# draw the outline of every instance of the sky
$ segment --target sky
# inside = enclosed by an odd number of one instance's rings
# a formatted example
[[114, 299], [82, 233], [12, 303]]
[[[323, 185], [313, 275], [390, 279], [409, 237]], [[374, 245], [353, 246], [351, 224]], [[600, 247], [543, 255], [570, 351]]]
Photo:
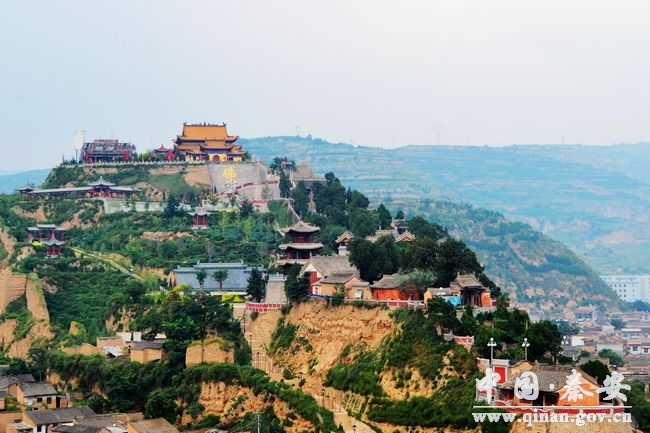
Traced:
[[227, 123], [230, 134], [246, 137], [310, 134], [330, 141], [389, 148], [415, 144], [486, 145], [581, 143], [599, 145], [650, 141], [650, 3], [646, 0], [475, 0], [344, 0], [312, 1], [298, 0], [250, 1], [191, 0], [57, 1], [6, 2], [0, 17], [0, 50], [3, 60], [0, 70], [0, 124], [5, 141], [0, 171], [48, 168], [75, 156], [75, 137], [83, 133], [86, 141], [106, 137], [134, 143], [140, 152], [166, 145], [181, 131], [183, 122]]

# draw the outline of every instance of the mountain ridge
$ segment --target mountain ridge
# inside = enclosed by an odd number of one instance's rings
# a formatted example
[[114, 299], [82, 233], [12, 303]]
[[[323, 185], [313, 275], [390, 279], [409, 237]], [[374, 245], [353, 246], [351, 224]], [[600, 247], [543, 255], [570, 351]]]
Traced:
[[[385, 149], [329, 143], [319, 139], [299, 137], [267, 137], [242, 140], [246, 149], [262, 160], [269, 160], [278, 155], [309, 163], [316, 172], [332, 171], [348, 186], [362, 192], [375, 202], [406, 198], [451, 201], [500, 212], [510, 220], [525, 222], [567, 245], [600, 274], [627, 273], [648, 273], [646, 262], [650, 262], [650, 229], [647, 224], [650, 211], [650, 175], [644, 174], [642, 168], [650, 163], [650, 144], [603, 146], [561, 145], [518, 145], [506, 147], [471, 146], [408, 146], [396, 149]], [[363, 168], [372, 166], [372, 172]]]

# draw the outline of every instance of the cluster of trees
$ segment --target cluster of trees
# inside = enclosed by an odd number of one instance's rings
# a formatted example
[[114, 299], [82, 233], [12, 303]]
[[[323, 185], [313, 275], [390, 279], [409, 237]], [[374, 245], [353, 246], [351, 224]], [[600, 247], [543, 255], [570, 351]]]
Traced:
[[462, 242], [450, 237], [441, 226], [428, 222], [419, 216], [406, 221], [409, 231], [417, 236], [414, 241], [396, 244], [393, 236], [383, 236], [374, 242], [358, 237], [351, 240], [348, 244], [348, 251], [351, 262], [359, 269], [361, 278], [371, 282], [375, 281], [385, 274], [400, 273], [405, 286], [409, 286], [421, 291], [429, 287], [448, 287], [458, 274], [467, 273], [476, 275], [483, 284], [492, 290], [493, 296], [499, 296], [500, 290], [485, 274], [473, 251]]
[[154, 305], [135, 321], [135, 328], [143, 331], [143, 339], [153, 340], [158, 333], [164, 333], [166, 337], [163, 347], [167, 356], [169, 365], [175, 370], [182, 370], [185, 366], [185, 352], [190, 343], [197, 341], [204, 342], [209, 336], [216, 336], [233, 343], [235, 350], [235, 361], [243, 364], [250, 361], [250, 349], [244, 339], [239, 320], [234, 319], [232, 315], [232, 307], [228, 304], [221, 302], [220, 297], [207, 295], [203, 291], [197, 292], [187, 286], [180, 285], [173, 288], [162, 301]]
[[[109, 318], [119, 319], [124, 314], [141, 314], [149, 305], [152, 298], [144, 295], [150, 290], [159, 288], [159, 281], [150, 282], [137, 280], [87, 257], [63, 257], [56, 260], [49, 260], [41, 256], [33, 255], [20, 262], [18, 269], [27, 274], [33, 272], [37, 275], [39, 280], [44, 282], [51, 287], [56, 287], [57, 291], [45, 290], [45, 297], [51, 320], [56, 336], [56, 342], [68, 344], [95, 343], [97, 336], [106, 335], [106, 323]], [[71, 322], [76, 322], [77, 333], [69, 334]]]
[[[190, 216], [178, 207], [179, 199], [170, 197], [169, 201], [172, 205], [167, 207], [163, 213], [143, 213], [102, 215], [97, 223], [90, 227], [70, 230], [68, 237], [69, 244], [78, 246], [86, 250], [109, 253], [118, 253], [125, 256], [136, 266], [161, 268], [169, 271], [179, 264], [188, 264], [197, 262], [228, 261], [242, 261], [255, 265], [267, 265], [270, 251], [279, 244], [280, 236], [273, 228], [274, 216], [270, 214], [249, 213], [244, 216], [241, 212], [223, 212], [210, 216], [209, 228], [200, 232], [193, 231], [190, 226]], [[146, 232], [176, 233], [176, 236], [142, 236]]]
[[[369, 209], [370, 200], [358, 191], [345, 188], [333, 172], [325, 173], [325, 182], [313, 182], [308, 190], [304, 182], [299, 182], [290, 194], [295, 211], [306, 221], [321, 227], [321, 241], [331, 247], [335, 238], [343, 231], [347, 229], [357, 236], [364, 237], [373, 233], [378, 229], [389, 229], [392, 219], [386, 207], [382, 204], [376, 209]], [[309, 202], [311, 196], [315, 206], [315, 212], [309, 212]]]

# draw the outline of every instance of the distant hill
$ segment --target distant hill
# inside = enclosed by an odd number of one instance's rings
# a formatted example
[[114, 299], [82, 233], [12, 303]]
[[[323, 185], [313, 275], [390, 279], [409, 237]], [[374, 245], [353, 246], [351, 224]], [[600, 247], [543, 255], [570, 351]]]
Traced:
[[15, 192], [16, 189], [27, 184], [32, 184], [36, 186], [42, 184], [50, 172], [50, 169], [41, 169], [37, 170], [8, 174], [0, 174], [0, 194], [9, 194]]
[[284, 155], [297, 161], [307, 160], [317, 172], [332, 171], [348, 186], [359, 190], [372, 199], [386, 201], [408, 198], [451, 201], [500, 212], [509, 219], [524, 222], [567, 245], [600, 274], [619, 273], [648, 273], [650, 260], [650, 174], [646, 169], [650, 164], [650, 144], [599, 146], [569, 145], [546, 145], [501, 147], [411, 146], [394, 149], [383, 149], [330, 143], [307, 137], [267, 137], [242, 141], [245, 148], [258, 158], [269, 161], [273, 156]]

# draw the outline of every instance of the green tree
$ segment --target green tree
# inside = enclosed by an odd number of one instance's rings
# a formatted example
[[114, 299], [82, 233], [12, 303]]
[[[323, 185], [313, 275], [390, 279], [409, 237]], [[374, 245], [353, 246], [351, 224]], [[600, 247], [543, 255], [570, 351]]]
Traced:
[[173, 218], [184, 214], [180, 208], [181, 204], [176, 195], [170, 193], [168, 198], [164, 209], [162, 215], [164, 219], [169, 220]]
[[562, 336], [554, 323], [548, 320], [544, 320], [530, 324], [526, 333], [530, 345], [528, 350], [529, 360], [536, 361], [546, 359], [556, 360], [562, 348], [561, 347]]
[[599, 385], [603, 385], [606, 376], [610, 375], [609, 368], [605, 364], [598, 360], [590, 360], [585, 363], [579, 368], [583, 371], [591, 376], [596, 379]]
[[376, 212], [380, 229], [385, 229], [389, 228], [392, 222], [392, 217], [390, 213], [383, 203], [378, 206]]
[[626, 391], [627, 400], [625, 404], [629, 406], [628, 410], [632, 415], [637, 424], [635, 427], [644, 432], [650, 431], [650, 402], [647, 394], [645, 391], [646, 386], [643, 382], [636, 380], [632, 380], [623, 382], [631, 386], [630, 391]]
[[310, 284], [310, 275], [309, 271], [300, 276], [301, 266], [298, 264], [296, 264], [291, 267], [284, 285], [286, 297], [291, 303], [299, 303], [308, 296]]
[[475, 318], [473, 309], [471, 305], [467, 304], [463, 310], [463, 314], [461, 320], [461, 326], [458, 332], [463, 335], [475, 335], [478, 329], [479, 325], [477, 319]]
[[203, 268], [199, 268], [196, 272], [196, 277], [199, 284], [200, 291], [204, 292], [204, 284], [207, 277], [207, 271]]
[[251, 297], [252, 300], [256, 302], [260, 302], [264, 299], [266, 291], [266, 287], [268, 280], [268, 274], [264, 275], [258, 268], [253, 268], [250, 275], [247, 280], [247, 285], [246, 294]]
[[421, 295], [425, 292], [427, 288], [431, 287], [436, 280], [437, 279], [434, 273], [428, 270], [416, 269], [406, 274], [398, 274], [398, 281], [400, 285], [407, 286], [416, 286]]
[[31, 369], [35, 374], [39, 381], [41, 381], [47, 377], [47, 372], [49, 353], [50, 351], [46, 341], [40, 341], [32, 345], [28, 351], [28, 354], [27, 358]]
[[622, 329], [625, 325], [625, 323], [623, 319], [619, 317], [614, 317], [610, 319], [611, 324], [614, 328], [618, 330]]
[[456, 310], [454, 306], [451, 303], [440, 297], [433, 297], [427, 304], [427, 311], [429, 320], [445, 329], [455, 331], [460, 328], [460, 323], [457, 317]]
[[464, 274], [473, 274], [477, 276], [482, 275], [483, 269], [476, 257], [475, 253], [462, 242], [449, 237], [439, 245], [438, 253], [436, 257], [436, 272], [439, 278], [438, 283], [441, 286], [447, 287], [455, 278], [459, 273]]
[[241, 219], [244, 219], [248, 217], [253, 215], [254, 211], [254, 208], [253, 204], [250, 200], [246, 199], [240, 204], [239, 215]]
[[205, 340], [206, 336], [216, 334], [227, 340], [238, 342], [242, 337], [239, 322], [233, 319], [230, 308], [217, 297], [209, 296], [202, 292], [198, 294], [183, 286], [176, 286], [165, 298], [160, 304], [148, 311], [146, 315], [138, 321], [137, 326], [145, 331], [144, 338], [148, 340], [153, 339], [156, 334], [162, 332], [167, 337], [162, 346], [167, 354], [170, 367], [174, 372], [184, 368], [185, 352], [188, 345], [193, 341]]
[[220, 269], [216, 270], [213, 274], [215, 281], [217, 281], [219, 287], [219, 291], [222, 292], [223, 290], [223, 283], [228, 277], [228, 270], [224, 268], [225, 269]]
[[413, 241], [408, 243], [401, 255], [401, 266], [404, 271], [409, 272], [415, 269], [428, 270], [433, 271], [437, 276], [437, 266], [436, 257], [438, 246], [436, 240], [428, 237], [418, 237]]
[[299, 181], [297, 185], [291, 192], [291, 197], [293, 201], [292, 205], [296, 213], [300, 216], [304, 218], [308, 212], [308, 203], [309, 199], [307, 190], [303, 181]]
[[349, 256], [349, 260], [359, 271], [361, 279], [366, 281], [373, 282], [380, 278], [381, 273], [381, 263], [377, 259], [377, 250], [372, 242], [362, 238], [355, 237], [349, 243], [348, 241], [347, 249]]
[[364, 209], [356, 209], [350, 211], [348, 215], [348, 222], [350, 229], [355, 236], [365, 237], [374, 233], [377, 228], [377, 217], [374, 213]]
[[420, 216], [418, 216], [409, 220], [407, 223], [408, 230], [417, 237], [425, 237], [436, 240], [440, 240], [448, 236], [448, 235], [445, 229], [439, 225], [428, 222], [427, 220]]
[[291, 193], [291, 182], [288, 176], [284, 171], [280, 171], [279, 188], [280, 192], [280, 196], [283, 198], [289, 198]]
[[356, 190], [352, 190], [348, 189], [346, 193], [346, 201], [348, 205], [348, 210], [359, 209], [367, 209], [370, 203], [368, 198], [360, 192]]
[[607, 358], [610, 365], [615, 365], [616, 367], [620, 367], [624, 365], [623, 357], [616, 352], [610, 349], [606, 348], [598, 352], [598, 355], [602, 358]]
[[175, 401], [177, 396], [173, 389], [166, 388], [168, 389], [161, 389], [151, 392], [148, 396], [145, 405], [145, 418], [149, 419], [164, 418], [171, 423], [176, 423], [178, 414], [178, 407]]

